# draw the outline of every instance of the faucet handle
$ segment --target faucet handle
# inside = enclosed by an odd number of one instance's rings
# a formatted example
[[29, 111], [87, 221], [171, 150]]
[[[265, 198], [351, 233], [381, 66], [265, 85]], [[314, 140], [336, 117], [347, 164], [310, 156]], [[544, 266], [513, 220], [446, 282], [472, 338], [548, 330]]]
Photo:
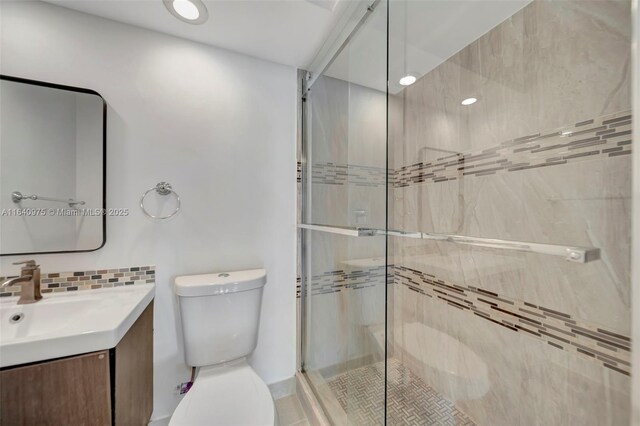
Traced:
[[36, 265], [36, 264], [35, 260], [24, 260], [26, 261], [22, 261], [11, 263], [14, 265], [25, 265], [28, 267], [35, 267]]
[[31, 271], [38, 268], [40, 266], [36, 264], [35, 260], [24, 260], [26, 261], [14, 262], [13, 265], [26, 265], [22, 267], [22, 269], [23, 275], [25, 271]]

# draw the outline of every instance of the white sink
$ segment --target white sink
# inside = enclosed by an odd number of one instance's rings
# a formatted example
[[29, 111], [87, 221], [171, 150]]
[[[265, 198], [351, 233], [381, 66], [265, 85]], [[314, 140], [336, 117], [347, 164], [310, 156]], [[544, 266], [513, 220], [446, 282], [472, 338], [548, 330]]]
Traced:
[[0, 367], [4, 367], [114, 348], [155, 296], [155, 284], [139, 284], [132, 286], [43, 295], [43, 299], [36, 303], [24, 305], [16, 305], [18, 297], [3, 298], [0, 302]]

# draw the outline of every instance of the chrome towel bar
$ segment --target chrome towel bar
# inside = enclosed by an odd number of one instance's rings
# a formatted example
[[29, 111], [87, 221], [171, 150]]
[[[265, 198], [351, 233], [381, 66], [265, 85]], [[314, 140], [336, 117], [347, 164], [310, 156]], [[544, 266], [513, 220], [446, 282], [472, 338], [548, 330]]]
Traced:
[[356, 237], [386, 235], [400, 237], [439, 241], [472, 246], [541, 254], [562, 257], [569, 262], [585, 263], [600, 259], [600, 249], [592, 247], [567, 246], [496, 239], [466, 236], [420, 232], [410, 232], [394, 230], [384, 230], [368, 228], [354, 228], [309, 224], [299, 224], [298, 228]]
[[55, 202], [63, 202], [68, 204], [72, 208], [78, 205], [83, 205], [86, 203], [83, 201], [78, 201], [71, 199], [63, 199], [47, 197], [36, 195], [35, 194], [31, 195], [25, 195], [18, 191], [14, 191], [11, 195], [12, 200], [14, 203], [18, 203], [23, 200], [27, 199], [34, 200], [50, 201]]

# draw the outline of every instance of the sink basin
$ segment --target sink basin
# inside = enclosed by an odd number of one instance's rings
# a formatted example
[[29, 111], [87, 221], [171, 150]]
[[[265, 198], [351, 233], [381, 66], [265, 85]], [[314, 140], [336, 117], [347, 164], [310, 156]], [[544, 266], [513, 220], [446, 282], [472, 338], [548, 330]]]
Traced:
[[45, 295], [41, 301], [33, 304], [17, 305], [17, 297], [4, 298], [0, 303], [0, 367], [4, 367], [114, 348], [120, 340], [154, 297], [155, 284], [139, 284], [132, 286]]
[[86, 298], [82, 300], [69, 300], [69, 298], [56, 298], [55, 300], [45, 301], [41, 304], [18, 305], [10, 306], [0, 305], [0, 334], [2, 343], [49, 334], [69, 326], [77, 316], [83, 316], [89, 309]]

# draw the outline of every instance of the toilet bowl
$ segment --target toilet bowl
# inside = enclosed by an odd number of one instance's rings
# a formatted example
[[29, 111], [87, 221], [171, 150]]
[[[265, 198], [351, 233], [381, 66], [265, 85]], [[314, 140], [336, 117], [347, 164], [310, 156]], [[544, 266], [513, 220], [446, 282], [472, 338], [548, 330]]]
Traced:
[[266, 282], [266, 272], [262, 269], [176, 277], [174, 288], [179, 300], [185, 348], [185, 360], [189, 366], [200, 368], [191, 388], [179, 404], [172, 416], [169, 425], [180, 426], [215, 425], [271, 426], [275, 424], [276, 419], [273, 399], [267, 386], [247, 362], [246, 358], [256, 348], [263, 288]]
[[267, 386], [244, 359], [221, 366], [205, 367], [201, 369], [192, 387], [177, 407], [171, 419], [169, 424], [177, 426], [218, 425], [267, 425], [271, 426], [275, 424], [275, 413], [273, 400]]

